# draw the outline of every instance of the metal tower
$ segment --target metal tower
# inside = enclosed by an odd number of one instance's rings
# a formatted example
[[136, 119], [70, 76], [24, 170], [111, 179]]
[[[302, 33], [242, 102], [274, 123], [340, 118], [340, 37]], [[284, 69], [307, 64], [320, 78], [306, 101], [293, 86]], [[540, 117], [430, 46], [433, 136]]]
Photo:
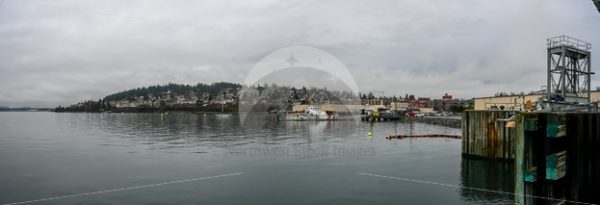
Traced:
[[590, 104], [591, 74], [591, 44], [565, 35], [547, 39], [547, 64], [548, 68], [547, 75], [547, 92], [546, 101], [562, 104]]

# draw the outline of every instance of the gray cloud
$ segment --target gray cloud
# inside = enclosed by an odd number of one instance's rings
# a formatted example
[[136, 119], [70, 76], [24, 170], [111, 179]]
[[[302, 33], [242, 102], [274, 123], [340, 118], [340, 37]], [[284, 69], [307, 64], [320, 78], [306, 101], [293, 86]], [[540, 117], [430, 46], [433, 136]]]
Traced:
[[[466, 0], [352, 1], [85, 1], [64, 0], [54, 1], [28, 0], [5, 0], [0, 3], [0, 105], [18, 106], [23, 105], [46, 106], [64, 105], [88, 99], [97, 99], [114, 92], [135, 87], [171, 82], [188, 83], [226, 81], [241, 82], [253, 64], [272, 51], [292, 45], [307, 45], [326, 50], [341, 60], [354, 75], [361, 91], [381, 90], [390, 95], [412, 93], [422, 96], [437, 97], [447, 92], [463, 98], [492, 94], [498, 91], [528, 91], [538, 89], [545, 81], [545, 38], [565, 34], [591, 42], [595, 46], [600, 45], [600, 18], [591, 1], [555, 0], [517, 0], [495, 1]], [[600, 62], [599, 54], [593, 53], [593, 62]], [[597, 75], [592, 85], [600, 86]]]

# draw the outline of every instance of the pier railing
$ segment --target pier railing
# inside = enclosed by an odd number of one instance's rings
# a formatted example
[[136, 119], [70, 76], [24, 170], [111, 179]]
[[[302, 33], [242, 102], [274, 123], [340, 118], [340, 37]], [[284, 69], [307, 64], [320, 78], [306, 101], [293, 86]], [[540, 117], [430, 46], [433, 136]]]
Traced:
[[591, 43], [586, 42], [569, 36], [563, 35], [559, 35], [561, 36], [558, 36], [547, 39], [547, 46], [548, 48], [552, 48], [562, 46], [570, 46], [579, 49], [588, 51], [591, 50]]

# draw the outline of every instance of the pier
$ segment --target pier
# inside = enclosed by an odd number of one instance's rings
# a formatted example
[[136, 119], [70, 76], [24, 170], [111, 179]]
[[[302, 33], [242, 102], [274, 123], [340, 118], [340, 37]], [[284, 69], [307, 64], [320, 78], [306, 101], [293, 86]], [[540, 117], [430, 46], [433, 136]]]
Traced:
[[461, 128], [461, 117], [459, 116], [450, 117], [436, 116], [432, 116], [412, 117], [404, 115], [383, 116], [379, 116], [361, 115], [361, 121], [366, 122], [375, 122], [398, 121], [405, 121], [418, 122], [449, 127], [456, 128]]
[[570, 113], [548, 112], [520, 112], [498, 111], [467, 111], [463, 119], [462, 151], [464, 156], [473, 157], [497, 161], [511, 161], [515, 166], [516, 177], [514, 182], [516, 194], [515, 200], [520, 204], [558, 204], [571, 201], [578, 201], [588, 203], [600, 203], [600, 196], [590, 193], [590, 190], [600, 190], [600, 125], [600, 113], [584, 113], [578, 112]]
[[547, 87], [536, 102], [525, 102], [525, 99], [511, 111], [487, 110], [464, 111], [462, 121], [462, 156], [472, 157], [496, 161], [508, 162], [514, 165], [514, 176], [515, 203], [520, 204], [600, 204], [600, 195], [596, 194], [600, 187], [600, 115], [597, 104], [591, 100], [590, 83], [592, 73], [590, 69], [591, 44], [566, 36], [560, 36], [548, 39], [548, 54]]
[[362, 115], [361, 117], [361, 121], [370, 122], [377, 122], [392, 121], [396, 121], [404, 119], [408, 119], [407, 118], [399, 115], [389, 115], [376, 116]]
[[416, 117], [412, 118], [413, 121], [418, 122], [436, 125], [444, 126], [454, 128], [461, 128], [462, 124], [461, 123], [461, 117], [459, 116], [444, 117], [442, 116], [425, 116], [423, 117]]

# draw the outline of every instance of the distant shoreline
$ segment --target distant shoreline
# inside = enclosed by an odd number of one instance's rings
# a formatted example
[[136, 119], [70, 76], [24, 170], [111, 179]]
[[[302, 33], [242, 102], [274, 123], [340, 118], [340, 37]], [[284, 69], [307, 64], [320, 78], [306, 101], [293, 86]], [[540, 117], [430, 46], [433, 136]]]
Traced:
[[119, 108], [97, 109], [84, 109], [86, 108], [80, 109], [66, 108], [58, 109], [58, 108], [50, 110], [49, 111], [60, 113], [62, 112], [69, 113], [130, 113], [143, 113], [166, 112], [170, 111], [185, 112], [196, 112], [219, 113], [233, 113], [238, 111], [237, 107], [226, 107], [222, 111], [220, 107], [166, 107], [160, 108], [138, 107], [137, 108], [131, 107], [126, 108]]
[[2, 107], [4, 108], [0, 108], [0, 112], [48, 112], [54, 110], [51, 108], [31, 108], [27, 107], [19, 108], [10, 108]]

